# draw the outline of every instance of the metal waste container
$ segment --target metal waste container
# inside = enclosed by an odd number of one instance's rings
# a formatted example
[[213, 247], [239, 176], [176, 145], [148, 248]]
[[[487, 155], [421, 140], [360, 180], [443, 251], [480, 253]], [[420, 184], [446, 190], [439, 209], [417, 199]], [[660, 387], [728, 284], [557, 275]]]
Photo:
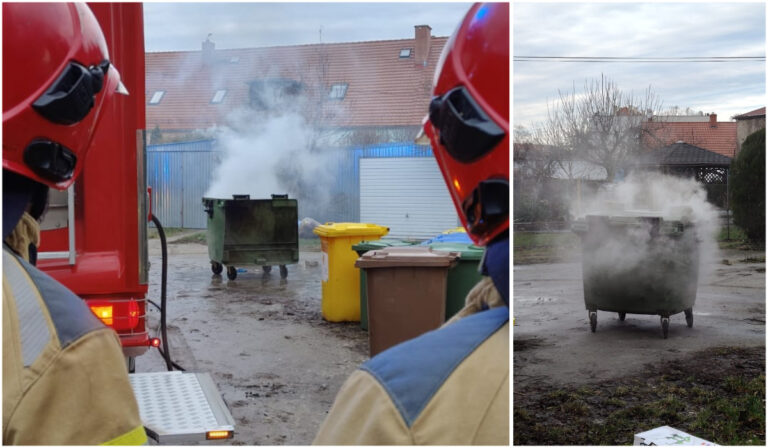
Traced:
[[354, 321], [360, 321], [360, 276], [354, 262], [358, 257], [351, 247], [364, 239], [371, 240], [378, 239], [387, 234], [390, 228], [368, 223], [327, 223], [316, 227], [313, 232], [319, 236], [321, 241], [322, 261], [322, 315], [325, 320], [333, 322]]
[[447, 280], [446, 311], [445, 319], [449, 319], [464, 307], [466, 298], [469, 292], [482, 278], [479, 268], [480, 261], [484, 253], [484, 249], [470, 243], [450, 242], [439, 242], [428, 245], [434, 250], [459, 253], [460, 257], [454, 267], [449, 270]]
[[203, 207], [207, 215], [207, 242], [211, 268], [214, 274], [221, 274], [223, 266], [227, 266], [227, 277], [233, 281], [237, 275], [236, 265], [259, 265], [266, 272], [270, 272], [273, 265], [279, 265], [281, 277], [287, 277], [287, 265], [297, 263], [299, 259], [297, 216], [297, 200], [288, 198], [288, 195], [272, 195], [272, 199], [250, 199], [250, 195], [233, 195], [233, 199], [202, 198]]
[[577, 221], [571, 229], [581, 237], [584, 297], [592, 332], [596, 331], [598, 310], [617, 312], [621, 321], [629, 314], [660, 315], [663, 336], [667, 339], [670, 316], [684, 311], [688, 328], [693, 326], [693, 307], [696, 299], [699, 264], [699, 248], [695, 226], [686, 220], [666, 219], [661, 215], [637, 213], [603, 215], [589, 215], [583, 220]]
[[439, 328], [445, 320], [445, 302], [448, 270], [455, 265], [459, 253], [434, 251], [430, 248], [421, 246], [393, 247], [367, 252], [355, 262], [356, 267], [367, 269], [367, 295], [368, 299], [370, 355], [374, 356], [381, 351], [431, 330]]
[[[362, 241], [351, 248], [360, 256], [371, 250], [378, 250], [387, 247], [394, 247], [411, 246], [416, 243], [393, 239], [383, 239], [372, 241]], [[365, 269], [359, 269], [360, 273], [360, 310], [361, 312], [360, 325], [363, 330], [368, 330], [368, 312], [367, 289], [367, 277]]]

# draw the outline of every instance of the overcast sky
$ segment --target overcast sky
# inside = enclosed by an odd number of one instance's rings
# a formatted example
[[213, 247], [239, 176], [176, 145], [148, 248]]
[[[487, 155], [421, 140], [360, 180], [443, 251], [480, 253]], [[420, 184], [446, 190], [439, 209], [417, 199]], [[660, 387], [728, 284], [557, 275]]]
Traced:
[[322, 41], [327, 43], [414, 38], [414, 25], [431, 25], [433, 36], [450, 36], [472, 3], [158, 3], [146, 2], [144, 6], [145, 28], [145, 47], [148, 52], [187, 50], [201, 50], [201, 44], [210, 32], [217, 48], [241, 48], [319, 43], [322, 26]]
[[[765, 3], [515, 3], [513, 9], [513, 56], [703, 57], [708, 56], [765, 56]], [[547, 102], [556, 99], [558, 90], [572, 90], [574, 82], [578, 93], [583, 87], [585, 79], [599, 78], [602, 73], [615, 81], [622, 90], [640, 93], [650, 85], [668, 107], [675, 105], [718, 114], [718, 121], [727, 121], [732, 116], [765, 106], [765, 62], [649, 63], [515, 62], [513, 68], [513, 123], [531, 127], [546, 117]]]

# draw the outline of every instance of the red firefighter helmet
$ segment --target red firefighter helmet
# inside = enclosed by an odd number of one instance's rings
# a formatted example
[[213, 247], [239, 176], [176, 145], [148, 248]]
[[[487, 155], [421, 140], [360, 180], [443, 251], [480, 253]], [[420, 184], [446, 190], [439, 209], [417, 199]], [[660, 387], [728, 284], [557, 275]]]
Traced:
[[458, 28], [446, 43], [436, 68], [433, 95], [428, 114], [424, 122], [424, 133], [428, 136], [436, 158], [463, 225], [476, 244], [484, 245], [509, 228], [509, 3], [473, 4]]
[[3, 168], [46, 185], [60, 190], [68, 187], [79, 174], [104, 105], [117, 93], [127, 93], [121, 82], [119, 72], [110, 64], [106, 41], [95, 16], [85, 4], [43, 3], [3, 3]]

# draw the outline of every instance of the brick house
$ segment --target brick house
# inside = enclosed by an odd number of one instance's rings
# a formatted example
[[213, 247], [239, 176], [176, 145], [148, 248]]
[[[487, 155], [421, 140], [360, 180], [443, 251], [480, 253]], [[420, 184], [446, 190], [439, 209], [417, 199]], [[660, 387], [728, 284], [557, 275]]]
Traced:
[[147, 128], [151, 138], [161, 135], [163, 142], [194, 138], [210, 127], [224, 124], [228, 113], [240, 107], [258, 107], [263, 102], [259, 96], [266, 87], [286, 95], [297, 94], [311, 98], [317, 110], [308, 119], [330, 128], [347, 131], [353, 142], [376, 143], [407, 140], [414, 137], [428, 108], [435, 66], [447, 38], [431, 36], [431, 28], [426, 25], [418, 25], [413, 39], [217, 50], [210, 40], [203, 42], [201, 51], [158, 52], [146, 54], [146, 112]]
[[663, 121], [650, 121], [645, 124], [644, 144], [651, 148], [657, 148], [681, 142], [728, 157], [733, 158], [737, 151], [737, 122], [717, 122], [717, 114], [713, 113], [708, 115], [708, 121], [683, 122], [662, 120]]

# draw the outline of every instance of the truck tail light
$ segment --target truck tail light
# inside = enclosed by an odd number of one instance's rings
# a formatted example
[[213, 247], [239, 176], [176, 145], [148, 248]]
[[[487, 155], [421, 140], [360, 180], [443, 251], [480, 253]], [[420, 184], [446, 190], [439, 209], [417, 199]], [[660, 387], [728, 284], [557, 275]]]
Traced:
[[113, 324], [113, 307], [110, 305], [90, 305], [91, 310], [105, 325], [112, 326]]
[[142, 314], [139, 305], [135, 299], [117, 299], [115, 300], [88, 300], [88, 305], [92, 312], [106, 325], [112, 327], [115, 331], [128, 330], [132, 330], [138, 327]]

